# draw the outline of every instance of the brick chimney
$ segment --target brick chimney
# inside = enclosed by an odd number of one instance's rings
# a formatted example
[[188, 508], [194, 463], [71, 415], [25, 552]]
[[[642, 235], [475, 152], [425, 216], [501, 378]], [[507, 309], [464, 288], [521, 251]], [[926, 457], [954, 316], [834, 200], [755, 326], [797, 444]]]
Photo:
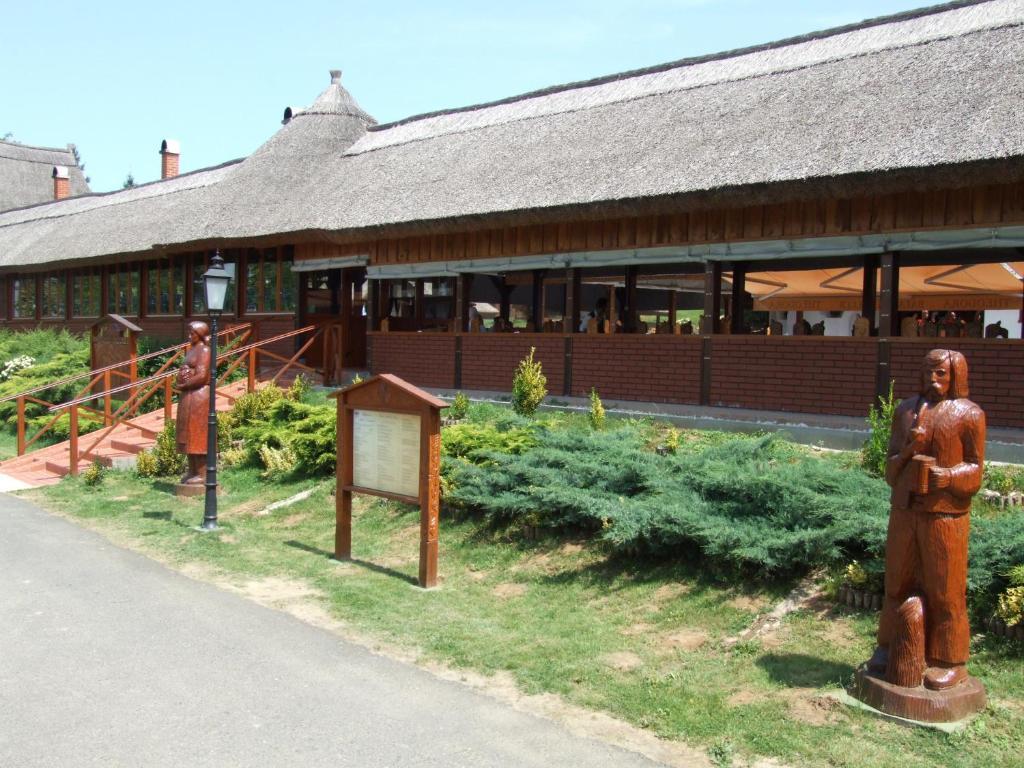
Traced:
[[68, 168], [64, 166], [54, 166], [52, 170], [54, 200], [61, 200], [70, 196], [70, 181]]
[[168, 140], [166, 139], [162, 141], [160, 153], [162, 158], [161, 167], [161, 179], [167, 179], [176, 177], [179, 173], [180, 146], [178, 140]]

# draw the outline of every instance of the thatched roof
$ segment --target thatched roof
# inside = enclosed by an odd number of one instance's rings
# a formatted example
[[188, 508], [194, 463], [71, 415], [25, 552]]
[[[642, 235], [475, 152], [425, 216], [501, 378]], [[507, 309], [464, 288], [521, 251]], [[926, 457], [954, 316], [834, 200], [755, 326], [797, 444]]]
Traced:
[[82, 171], [77, 165], [71, 145], [64, 149], [37, 147], [0, 140], [0, 211], [53, 200], [53, 189], [52, 170], [54, 166], [68, 167], [71, 195], [85, 194], [90, 191]]
[[[333, 75], [331, 85], [309, 109], [297, 113], [262, 148], [236, 166], [216, 172], [201, 195], [154, 195], [123, 207], [114, 199], [85, 215], [60, 202], [14, 216], [0, 213], [0, 265], [80, 258], [198, 242], [239, 241], [271, 235], [326, 231], [347, 238], [520, 215], [568, 215], [653, 201], [679, 206], [738, 203], [782, 194], [843, 194], [854, 179], [877, 183], [896, 174], [933, 184], [938, 171], [962, 184], [967, 169], [1020, 168], [1024, 163], [1024, 123], [1018, 114], [1024, 98], [1024, 1], [993, 0], [942, 6], [782, 42], [551, 89], [498, 102], [375, 126]], [[62, 246], [50, 244], [59, 227]]]

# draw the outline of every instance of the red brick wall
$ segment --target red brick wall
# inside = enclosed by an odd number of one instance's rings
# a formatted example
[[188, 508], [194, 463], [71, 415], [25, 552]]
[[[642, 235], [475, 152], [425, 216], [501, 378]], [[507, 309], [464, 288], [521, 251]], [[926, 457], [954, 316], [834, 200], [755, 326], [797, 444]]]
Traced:
[[649, 335], [580, 335], [573, 336], [572, 395], [588, 395], [593, 386], [602, 398], [695, 404], [699, 402], [700, 388], [701, 338], [693, 336]]
[[513, 375], [520, 361], [528, 355], [531, 347], [536, 348], [534, 359], [541, 362], [549, 393], [556, 396], [564, 393], [564, 363], [565, 337], [560, 334], [534, 334], [476, 333], [462, 335], [462, 367], [461, 388], [469, 390], [490, 390], [506, 392], [511, 391]]
[[710, 405], [796, 412], [865, 416], [874, 399], [877, 359], [877, 340], [827, 337], [714, 336], [712, 342], [712, 380]]
[[455, 335], [439, 333], [368, 333], [368, 365], [372, 373], [391, 373], [415, 385], [429, 387], [454, 388]]
[[1024, 428], [1024, 341], [946, 338], [928, 338], [924, 339], [897, 339], [893, 341], [890, 364], [897, 397], [906, 398], [918, 392], [920, 384], [920, 368], [924, 357], [929, 350], [936, 348], [954, 349], [964, 354], [968, 365], [970, 398], [986, 412], [987, 424], [994, 426]]

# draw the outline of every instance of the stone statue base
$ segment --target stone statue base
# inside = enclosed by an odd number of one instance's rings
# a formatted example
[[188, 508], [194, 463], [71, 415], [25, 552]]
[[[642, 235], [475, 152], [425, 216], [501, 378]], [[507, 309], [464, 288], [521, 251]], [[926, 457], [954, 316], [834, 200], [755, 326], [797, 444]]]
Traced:
[[201, 496], [205, 494], [206, 490], [205, 484], [193, 484], [177, 483], [175, 486], [175, 495], [179, 497], [190, 497]]
[[984, 709], [986, 702], [986, 693], [982, 684], [976, 679], [969, 676], [961, 683], [951, 688], [940, 691], [929, 690], [922, 685], [913, 688], [898, 686], [868, 672], [865, 663], [857, 669], [850, 692], [853, 697], [882, 713], [910, 720], [931, 723], [946, 723], [955, 722]]

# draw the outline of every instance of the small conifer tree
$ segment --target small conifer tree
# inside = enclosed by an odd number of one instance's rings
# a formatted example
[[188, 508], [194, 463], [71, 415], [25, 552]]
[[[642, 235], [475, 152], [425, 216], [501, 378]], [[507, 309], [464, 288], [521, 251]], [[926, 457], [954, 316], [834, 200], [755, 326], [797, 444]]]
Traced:
[[894, 384], [891, 380], [887, 396], [878, 398], [878, 407], [873, 406], [869, 409], [868, 420], [872, 432], [861, 450], [862, 460], [862, 466], [869, 474], [879, 477], [884, 477], [893, 416], [898, 403], [894, 394]]
[[448, 409], [448, 416], [455, 420], [460, 420], [466, 417], [469, 405], [469, 399], [463, 392], [457, 392], [451, 405]]
[[532, 416], [547, 394], [546, 383], [546, 378], [542, 372], [541, 362], [534, 360], [535, 348], [531, 347], [528, 356], [521, 361], [513, 378], [512, 395], [512, 406], [516, 413], [525, 416]]
[[591, 426], [594, 430], [600, 430], [604, 428], [606, 420], [606, 413], [602, 402], [595, 388], [592, 387], [590, 394], [590, 404], [589, 419]]

